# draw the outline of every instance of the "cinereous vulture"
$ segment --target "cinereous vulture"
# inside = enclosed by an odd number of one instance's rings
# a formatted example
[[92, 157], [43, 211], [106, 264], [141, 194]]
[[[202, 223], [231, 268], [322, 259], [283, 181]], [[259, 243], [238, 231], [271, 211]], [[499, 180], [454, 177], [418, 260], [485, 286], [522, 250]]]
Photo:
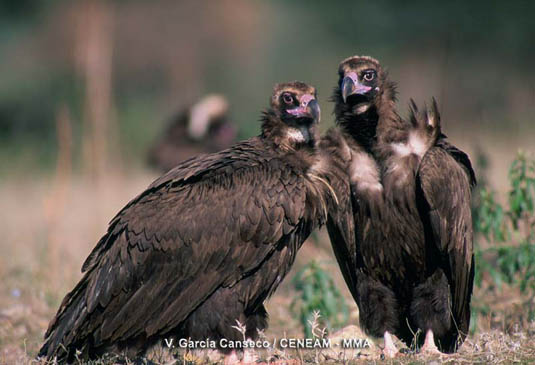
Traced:
[[[370, 335], [385, 338], [385, 354], [391, 357], [398, 353], [390, 334], [394, 334], [408, 345], [426, 351], [454, 352], [463, 342], [468, 332], [470, 317], [470, 303], [474, 274], [472, 221], [470, 207], [471, 189], [475, 184], [474, 173], [467, 155], [447, 142], [440, 129], [440, 119], [435, 101], [430, 108], [419, 113], [413, 103], [409, 119], [400, 118], [395, 109], [395, 87], [375, 58], [354, 56], [344, 60], [339, 67], [339, 81], [333, 96], [337, 126], [321, 142], [323, 148], [336, 149], [337, 164], [345, 163], [350, 186], [351, 202], [338, 209], [330, 209], [327, 225], [333, 248], [345, 279], [359, 307], [361, 325]], [[337, 194], [341, 201], [345, 192], [338, 187]]]
[[[67, 294], [47, 331], [39, 356], [49, 359], [57, 358], [61, 362], [73, 362], [77, 349], [81, 359], [94, 358], [104, 353], [125, 353], [129, 356], [140, 356], [153, 344], [167, 338], [187, 338], [193, 340], [242, 340], [242, 334], [234, 328], [238, 321], [246, 326], [246, 337], [254, 340], [267, 325], [267, 314], [263, 303], [276, 289], [290, 269], [298, 250], [310, 233], [325, 221], [327, 212], [325, 196], [331, 194], [324, 179], [318, 176], [316, 148], [320, 112], [315, 89], [300, 81], [275, 85], [269, 108], [263, 115], [261, 134], [220, 152], [191, 158], [156, 180], [143, 192], [127, 204], [112, 220], [107, 231], [82, 266], [83, 277], [71, 292]], [[227, 359], [237, 360], [237, 353], [227, 353]]]

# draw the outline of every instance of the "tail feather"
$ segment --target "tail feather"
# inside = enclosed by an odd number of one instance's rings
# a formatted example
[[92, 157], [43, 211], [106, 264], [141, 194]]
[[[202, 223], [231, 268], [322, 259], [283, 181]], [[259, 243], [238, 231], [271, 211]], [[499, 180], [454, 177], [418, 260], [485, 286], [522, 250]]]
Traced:
[[439, 134], [440, 136], [441, 130], [441, 125], [440, 114], [438, 109], [438, 105], [436, 100], [433, 96], [430, 110], [428, 112], [428, 116], [427, 120], [429, 125], [436, 130], [437, 138]]
[[433, 146], [442, 135], [441, 130], [440, 114], [438, 110], [438, 106], [435, 98], [433, 98], [429, 108], [425, 103], [423, 108], [420, 110], [412, 98], [410, 101], [409, 108], [409, 120], [412, 127], [419, 135], [423, 136], [429, 146]]

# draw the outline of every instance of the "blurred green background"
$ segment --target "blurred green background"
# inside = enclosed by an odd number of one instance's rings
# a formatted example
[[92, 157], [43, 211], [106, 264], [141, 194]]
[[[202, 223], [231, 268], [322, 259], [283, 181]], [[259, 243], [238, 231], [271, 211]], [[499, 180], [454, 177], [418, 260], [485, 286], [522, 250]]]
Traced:
[[[133, 1], [2, 0], [0, 4], [0, 176], [19, 171], [46, 172], [55, 166], [58, 147], [56, 127], [61, 110], [67, 110], [72, 131], [73, 166], [76, 170], [84, 167], [84, 135], [91, 134], [90, 121], [103, 122], [104, 143], [109, 145], [104, 158], [126, 168], [144, 166], [146, 149], [171, 116], [206, 93], [218, 92], [228, 96], [233, 121], [239, 126], [240, 138], [251, 137], [259, 132], [259, 113], [267, 104], [273, 83], [296, 79], [311, 83], [318, 88], [323, 112], [322, 124], [325, 129], [333, 124], [332, 105], [328, 100], [336, 81], [337, 64], [344, 58], [356, 54], [373, 56], [389, 69], [392, 78], [399, 82], [400, 112], [405, 114], [408, 98], [421, 102], [437, 97], [442, 111], [444, 130], [456, 144], [470, 152], [482, 150], [499, 166], [509, 164], [518, 148], [534, 146], [535, 82], [535, 1], [496, 2], [492, 1], [406, 2], [382, 1], [260, 1], [238, 0], [202, 1]], [[505, 183], [505, 169], [494, 177], [497, 184]]]

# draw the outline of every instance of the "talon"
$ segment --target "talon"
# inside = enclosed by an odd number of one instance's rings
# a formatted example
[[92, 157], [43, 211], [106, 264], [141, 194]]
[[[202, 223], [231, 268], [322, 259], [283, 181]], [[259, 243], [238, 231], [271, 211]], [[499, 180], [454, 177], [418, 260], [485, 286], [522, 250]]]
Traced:
[[384, 335], [384, 345], [383, 353], [386, 358], [394, 358], [399, 352], [394, 343], [390, 333], [387, 330]]
[[439, 351], [434, 341], [434, 336], [432, 330], [428, 330], [425, 338], [424, 345], [421, 347], [420, 352], [421, 354], [432, 355], [443, 355], [443, 353]]

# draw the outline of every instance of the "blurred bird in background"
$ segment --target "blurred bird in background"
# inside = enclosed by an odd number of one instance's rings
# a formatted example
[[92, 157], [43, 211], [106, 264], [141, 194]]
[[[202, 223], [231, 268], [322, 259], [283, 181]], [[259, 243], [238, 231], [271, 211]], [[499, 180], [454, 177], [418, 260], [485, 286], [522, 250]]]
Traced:
[[228, 115], [229, 105], [227, 100], [224, 96], [217, 94], [208, 94], [190, 107], [179, 112], [150, 148], [148, 158], [149, 165], [163, 172], [170, 170], [184, 160], [202, 153], [210, 153], [219, 151], [228, 147], [236, 141], [237, 131], [233, 124], [229, 121]]

